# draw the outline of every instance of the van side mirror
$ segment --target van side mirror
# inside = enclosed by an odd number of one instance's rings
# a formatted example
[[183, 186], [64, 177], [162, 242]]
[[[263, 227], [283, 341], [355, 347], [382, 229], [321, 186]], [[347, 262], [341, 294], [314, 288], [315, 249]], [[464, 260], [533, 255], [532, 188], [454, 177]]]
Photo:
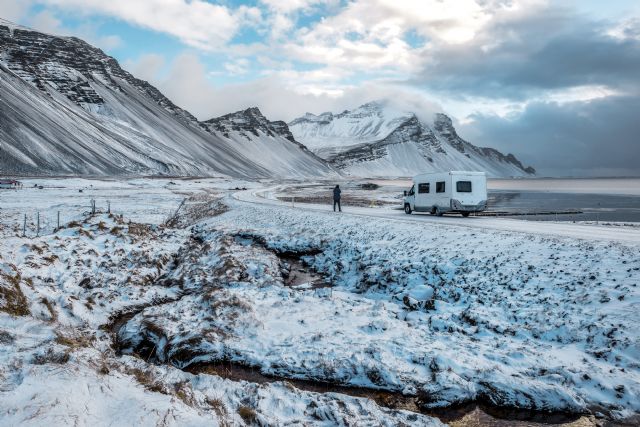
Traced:
[[407, 192], [405, 189], [404, 192], [403, 191], [405, 198], [407, 196]]

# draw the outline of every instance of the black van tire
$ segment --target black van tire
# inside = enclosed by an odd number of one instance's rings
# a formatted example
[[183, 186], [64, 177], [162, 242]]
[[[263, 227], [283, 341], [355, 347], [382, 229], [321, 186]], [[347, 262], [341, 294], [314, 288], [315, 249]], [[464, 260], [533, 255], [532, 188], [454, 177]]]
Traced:
[[405, 204], [404, 208], [404, 212], [407, 214], [411, 214], [412, 212], [412, 210], [410, 204], [406, 203], [408, 204]]
[[464, 218], [469, 217], [470, 213], [468, 212], [463, 212], [461, 213]]
[[435, 207], [435, 215], [439, 217], [443, 216], [443, 212], [438, 208], [440, 207]]

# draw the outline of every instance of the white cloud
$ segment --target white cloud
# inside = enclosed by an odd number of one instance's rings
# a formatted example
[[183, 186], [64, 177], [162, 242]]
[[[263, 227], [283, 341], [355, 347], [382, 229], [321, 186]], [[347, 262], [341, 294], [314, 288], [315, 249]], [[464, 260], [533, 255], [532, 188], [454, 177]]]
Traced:
[[631, 39], [640, 40], [640, 18], [636, 17], [632, 17], [618, 23], [617, 23], [605, 33], [609, 36], [615, 38], [619, 40], [626, 40]]
[[91, 44], [96, 46], [104, 50], [109, 51], [122, 46], [122, 40], [120, 36], [116, 35], [98, 35], [96, 26], [86, 23], [77, 27], [70, 28], [64, 25], [61, 19], [60, 20], [52, 10], [45, 9], [27, 20], [30, 27], [45, 33], [67, 36], [75, 36], [84, 40]]
[[63, 28], [62, 23], [52, 12], [48, 10], [44, 10], [36, 15], [30, 20], [30, 24], [33, 28], [46, 33], [55, 34], [64, 34], [68, 32], [68, 29]]
[[142, 56], [135, 61], [125, 61], [123, 67], [135, 76], [140, 79], [153, 82], [159, 80], [161, 71], [164, 67], [166, 62], [164, 56], [152, 53], [150, 54], [146, 54]]
[[31, 5], [31, 0], [22, 0], [18, 1], [14, 0], [0, 0], [0, 17], [16, 23], [22, 20], [27, 13]]
[[245, 58], [240, 58], [230, 62], [227, 62], [223, 65], [225, 69], [229, 74], [234, 75], [238, 75], [247, 74], [249, 67], [249, 61]]
[[76, 13], [97, 14], [112, 16], [138, 26], [173, 35], [189, 45], [206, 50], [214, 50], [222, 47], [233, 38], [243, 24], [254, 24], [261, 18], [259, 9], [242, 6], [234, 10], [202, 0], [147, 0], [143, 1], [117, 0], [39, 0], [39, 2], [68, 10], [72, 10]]
[[[217, 88], [208, 78], [207, 70], [194, 53], [183, 53], [172, 62], [170, 72], [164, 77], [159, 77], [156, 72], [149, 80], [176, 104], [186, 109], [202, 120], [255, 106], [259, 107], [270, 120], [292, 120], [307, 111], [318, 113], [325, 111], [341, 111], [347, 108], [352, 108], [373, 100], [382, 99], [393, 99], [394, 104], [429, 117], [436, 111], [443, 110], [438, 105], [428, 101], [424, 95], [417, 91], [384, 81], [372, 81], [359, 86], [339, 85], [329, 86], [322, 84], [315, 86], [320, 89], [315, 92], [313, 82], [306, 85], [298, 83], [292, 84], [292, 80], [299, 78], [298, 72], [292, 71], [277, 73], [245, 83], [230, 84]], [[156, 62], [149, 58], [144, 58], [137, 63]]]
[[115, 49], [121, 46], [123, 42], [120, 36], [116, 35], [109, 35], [100, 37], [96, 41], [96, 45], [101, 48], [108, 51]]
[[314, 5], [325, 4], [334, 4], [338, 3], [338, 0], [261, 0], [262, 3], [266, 5], [270, 8], [276, 11], [283, 13], [291, 13], [298, 10], [303, 9], [307, 9]]

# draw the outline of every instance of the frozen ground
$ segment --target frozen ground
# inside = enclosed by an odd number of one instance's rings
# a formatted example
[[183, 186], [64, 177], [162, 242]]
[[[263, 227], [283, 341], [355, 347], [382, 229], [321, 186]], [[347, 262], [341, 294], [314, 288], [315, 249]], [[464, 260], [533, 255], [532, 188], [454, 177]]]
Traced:
[[[636, 416], [640, 411], [639, 293], [640, 245], [636, 239], [602, 234], [601, 227], [588, 225], [560, 235], [507, 225], [461, 224], [379, 216], [384, 208], [360, 208], [356, 215], [340, 215], [261, 198], [250, 190], [231, 197], [227, 189], [251, 185], [221, 180], [92, 182], [97, 192], [88, 194], [86, 181], [56, 180], [59, 188], [0, 194], [2, 216], [18, 219], [26, 207], [47, 210], [54, 206], [82, 206], [87, 196], [110, 198], [115, 215], [99, 214], [37, 238], [23, 238], [14, 226], [0, 227], [0, 425], [100, 425], [105, 424], [226, 425], [255, 423], [285, 425], [439, 425], [439, 421], [419, 413], [387, 408], [367, 399], [338, 394], [304, 391], [285, 382], [262, 383], [230, 380], [204, 373], [192, 374], [181, 368], [209, 363], [229, 363], [252, 367], [267, 375], [387, 390], [412, 395], [423, 409], [473, 401], [494, 406], [592, 414], [618, 420]], [[301, 256], [310, 268], [325, 277], [330, 287], [286, 286], [290, 256]]]
[[[348, 205], [344, 203], [343, 209], [344, 213], [362, 217], [366, 220], [371, 217], [382, 218], [395, 222], [419, 224], [434, 224], [444, 226], [453, 226], [489, 230], [503, 231], [565, 237], [587, 240], [613, 241], [640, 244], [640, 230], [636, 227], [619, 226], [615, 227], [610, 224], [592, 223], [576, 223], [547, 221], [541, 222], [526, 221], [508, 218], [476, 217], [463, 218], [459, 216], [436, 217], [428, 214], [419, 214], [407, 215], [393, 205], [383, 204], [370, 205], [366, 207]], [[331, 203], [299, 203], [282, 200], [283, 191], [289, 192], [289, 186], [277, 185], [235, 193], [233, 197], [242, 201], [258, 204], [296, 208], [300, 211], [309, 212], [329, 212], [333, 209]]]

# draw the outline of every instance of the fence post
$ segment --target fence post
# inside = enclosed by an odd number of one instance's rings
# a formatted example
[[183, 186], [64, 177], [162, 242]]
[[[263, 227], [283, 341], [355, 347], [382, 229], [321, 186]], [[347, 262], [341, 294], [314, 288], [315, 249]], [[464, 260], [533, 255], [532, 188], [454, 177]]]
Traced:
[[36, 236], [39, 236], [40, 226], [40, 219], [39, 210], [37, 213], [37, 231]]
[[95, 215], [95, 200], [93, 199], [91, 199], [91, 209], [92, 215]]
[[25, 212], [23, 222], [23, 230], [22, 237], [26, 237], [26, 223], [27, 217]]
[[57, 211], [57, 226], [56, 230], [60, 229], [60, 211]]
[[110, 206], [110, 201], [107, 201], [108, 209], [107, 213], [109, 214], [111, 213]]

